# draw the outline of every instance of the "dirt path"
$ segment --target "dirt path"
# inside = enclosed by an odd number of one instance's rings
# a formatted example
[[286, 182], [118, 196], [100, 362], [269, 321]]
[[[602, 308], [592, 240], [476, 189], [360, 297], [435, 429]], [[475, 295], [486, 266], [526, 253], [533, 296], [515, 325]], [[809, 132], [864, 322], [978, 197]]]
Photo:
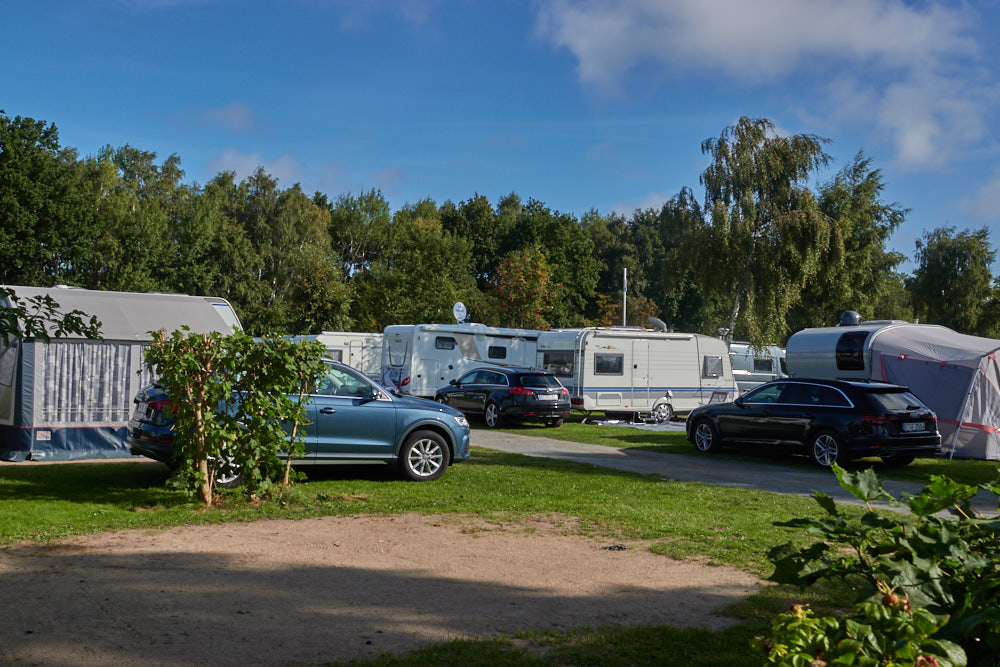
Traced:
[[712, 611], [753, 592], [758, 582], [747, 573], [653, 555], [644, 544], [628, 544], [628, 550], [606, 550], [610, 544], [571, 534], [573, 526], [546, 520], [500, 526], [469, 518], [406, 515], [391, 517], [333, 517], [295, 521], [279, 520], [93, 535], [46, 544], [20, 544], [0, 548], [0, 664], [75, 665], [269, 665], [359, 658], [385, 651], [400, 652], [450, 638], [482, 636], [532, 629], [650, 623], [717, 628], [728, 623]]

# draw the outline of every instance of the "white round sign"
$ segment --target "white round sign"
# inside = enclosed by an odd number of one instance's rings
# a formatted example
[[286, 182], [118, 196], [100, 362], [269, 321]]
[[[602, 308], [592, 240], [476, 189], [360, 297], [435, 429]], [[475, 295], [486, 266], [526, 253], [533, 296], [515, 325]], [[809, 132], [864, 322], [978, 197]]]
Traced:
[[453, 307], [453, 314], [455, 318], [457, 323], [462, 323], [466, 319], [467, 315], [467, 310], [465, 306], [462, 302], [456, 302]]

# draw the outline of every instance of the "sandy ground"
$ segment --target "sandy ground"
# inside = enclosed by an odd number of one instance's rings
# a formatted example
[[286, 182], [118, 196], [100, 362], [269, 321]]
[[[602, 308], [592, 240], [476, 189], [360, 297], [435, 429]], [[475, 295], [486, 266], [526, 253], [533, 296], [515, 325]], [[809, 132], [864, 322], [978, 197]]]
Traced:
[[644, 543], [625, 543], [626, 550], [607, 550], [616, 543], [572, 535], [574, 527], [555, 518], [495, 526], [474, 518], [406, 516], [282, 520], [93, 535], [46, 544], [29, 543], [0, 547], [0, 664], [68, 665], [262, 665], [314, 663], [405, 651], [450, 638], [487, 636], [524, 630], [655, 623], [716, 628], [730, 623], [714, 611], [753, 592], [759, 583], [745, 572], [693, 562], [680, 562], [652, 554]]

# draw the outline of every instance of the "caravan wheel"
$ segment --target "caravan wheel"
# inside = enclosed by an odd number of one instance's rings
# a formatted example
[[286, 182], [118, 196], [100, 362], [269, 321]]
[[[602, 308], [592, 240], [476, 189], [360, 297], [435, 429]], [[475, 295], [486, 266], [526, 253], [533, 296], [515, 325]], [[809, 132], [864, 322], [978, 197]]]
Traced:
[[652, 415], [657, 423], [662, 423], [667, 422], [673, 419], [674, 414], [672, 406], [667, 403], [660, 403], [655, 405], [652, 411]]

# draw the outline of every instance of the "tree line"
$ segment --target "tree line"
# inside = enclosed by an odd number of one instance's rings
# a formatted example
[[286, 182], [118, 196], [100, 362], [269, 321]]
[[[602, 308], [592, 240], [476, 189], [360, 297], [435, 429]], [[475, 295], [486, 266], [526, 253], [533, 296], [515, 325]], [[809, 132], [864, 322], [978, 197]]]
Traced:
[[0, 284], [48, 286], [60, 283], [101, 290], [176, 292], [227, 297], [251, 334], [303, 334], [331, 330], [381, 331], [388, 324], [450, 321], [453, 302], [464, 301], [473, 319], [490, 325], [540, 328], [621, 324], [623, 269], [628, 269], [627, 324], [645, 324], [649, 315], [661, 318], [674, 330], [728, 335], [762, 345], [783, 340], [800, 328], [835, 324], [840, 313], [852, 308], [868, 319], [921, 319], [982, 336], [1000, 332], [999, 293], [990, 269], [995, 255], [986, 230], [934, 229], [917, 241], [913, 275], [899, 272], [904, 256], [886, 249], [886, 242], [908, 214], [900, 205], [883, 201], [883, 175], [862, 152], [827, 182], [810, 186], [820, 169], [829, 165], [825, 139], [811, 135], [777, 136], [769, 120], [744, 118], [701, 145], [711, 164], [701, 176], [702, 198], [686, 186], [660, 208], [637, 209], [629, 216], [590, 210], [578, 218], [512, 192], [494, 203], [478, 192], [461, 202], [423, 200], [394, 209], [378, 189], [340, 195], [306, 194], [298, 184], [283, 189], [263, 168], [239, 181], [233, 172], [221, 172], [204, 185], [185, 181], [178, 155], [159, 160], [156, 154], [130, 146], [106, 147], [87, 157], [60, 143], [54, 123], [0, 113]]

